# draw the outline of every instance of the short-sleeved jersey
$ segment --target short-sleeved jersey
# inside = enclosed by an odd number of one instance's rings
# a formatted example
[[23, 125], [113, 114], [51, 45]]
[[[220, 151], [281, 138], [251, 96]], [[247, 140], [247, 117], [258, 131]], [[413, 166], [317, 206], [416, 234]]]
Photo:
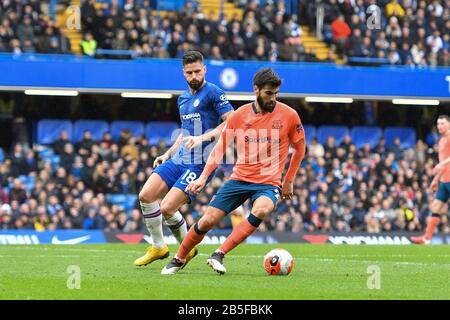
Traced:
[[[439, 146], [439, 162], [441, 162], [445, 160], [450, 157], [450, 135], [448, 135], [440, 137], [438, 148]], [[447, 163], [442, 170], [442, 174], [440, 180], [440, 182], [446, 183], [450, 182], [450, 163]]]
[[237, 159], [230, 179], [252, 183], [267, 184], [277, 186], [281, 186], [281, 178], [289, 152], [289, 147], [291, 143], [296, 143], [305, 138], [303, 127], [300, 119], [296, 111], [285, 104], [276, 101], [273, 111], [265, 114], [257, 113], [256, 108], [254, 103], [246, 104], [235, 111], [228, 120], [224, 133], [227, 140], [232, 138], [237, 149]]
[[[204, 86], [193, 95], [188, 90], [178, 97], [178, 107], [180, 115], [182, 132], [183, 136], [198, 136], [217, 127], [221, 122], [221, 116], [226, 113], [233, 110], [232, 106], [229, 102], [223, 90], [211, 83], [206, 82]], [[176, 162], [185, 164], [204, 165], [212, 148], [208, 146], [211, 142], [206, 142], [202, 145], [192, 150], [188, 150], [183, 143], [174, 155], [172, 159]]]

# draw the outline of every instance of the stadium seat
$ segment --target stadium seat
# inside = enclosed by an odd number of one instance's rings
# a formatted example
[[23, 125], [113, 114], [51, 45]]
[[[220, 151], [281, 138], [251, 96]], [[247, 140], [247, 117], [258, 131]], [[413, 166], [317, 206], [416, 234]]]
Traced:
[[352, 141], [356, 146], [357, 148], [361, 148], [368, 143], [372, 149], [377, 145], [383, 133], [381, 128], [377, 127], [365, 126], [354, 126], [351, 131]]
[[314, 125], [303, 125], [305, 132], [306, 139], [307, 145], [309, 145], [312, 139], [316, 137], [317, 137], [317, 133], [316, 128]]
[[125, 194], [109, 194], [111, 195], [107, 195], [107, 200], [108, 200], [114, 205], [123, 205], [126, 203], [127, 199], [127, 195]]
[[73, 140], [75, 143], [81, 141], [83, 137], [83, 133], [86, 131], [90, 131], [94, 141], [101, 141], [105, 132], [109, 131], [109, 126], [108, 122], [104, 121], [96, 120], [79, 120], [74, 123], [73, 134]]
[[405, 127], [386, 127], [384, 133], [385, 138], [386, 140], [386, 144], [388, 147], [392, 146], [395, 139], [397, 136], [400, 140], [400, 148], [404, 149], [407, 148], [414, 148], [416, 141], [416, 133], [413, 128]]
[[2, 148], [0, 148], [0, 163], [3, 163], [4, 159], [4, 152]]
[[51, 144], [58, 139], [62, 131], [67, 131], [69, 137], [72, 137], [72, 122], [69, 120], [61, 120], [46, 119], [38, 121], [37, 134], [37, 143], [45, 145], [46, 144]]
[[130, 129], [134, 137], [138, 137], [144, 134], [144, 125], [142, 122], [138, 121], [113, 121], [111, 124], [111, 134], [112, 138], [114, 141], [118, 141], [121, 131], [128, 129]]
[[182, 9], [184, 5], [185, 1], [183, 0], [158, 0], [157, 3], [156, 9], [159, 11], [159, 10], [166, 11], [176, 11]]
[[[178, 135], [175, 131], [179, 129], [179, 125], [175, 122], [149, 122], [145, 128], [145, 134], [148, 140], [150, 145], [158, 145], [161, 138], [164, 140], [167, 146], [171, 146], [175, 141]], [[172, 134], [174, 134], [173, 140], [172, 138]]]
[[129, 194], [128, 196], [127, 194], [126, 202], [124, 204], [125, 209], [130, 213], [132, 209], [134, 209], [135, 206], [137, 202], [138, 196], [134, 194]]
[[343, 140], [345, 136], [350, 134], [349, 129], [345, 126], [331, 126], [325, 125], [319, 127], [317, 137], [320, 144], [325, 144], [328, 137], [328, 136], [332, 136], [335, 138], [335, 142], [336, 146], [340, 146], [339, 145]]

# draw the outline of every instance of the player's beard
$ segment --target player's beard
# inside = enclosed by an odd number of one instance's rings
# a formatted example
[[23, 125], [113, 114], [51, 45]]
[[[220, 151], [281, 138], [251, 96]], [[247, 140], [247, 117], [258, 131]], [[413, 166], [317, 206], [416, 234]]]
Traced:
[[260, 95], [258, 96], [257, 97], [257, 101], [259, 106], [262, 111], [267, 112], [271, 112], [275, 104], [275, 101], [264, 102], [264, 101]]
[[197, 91], [199, 89], [200, 89], [204, 82], [204, 78], [203, 78], [199, 81], [193, 80], [189, 82], [188, 83], [189, 86], [192, 90]]

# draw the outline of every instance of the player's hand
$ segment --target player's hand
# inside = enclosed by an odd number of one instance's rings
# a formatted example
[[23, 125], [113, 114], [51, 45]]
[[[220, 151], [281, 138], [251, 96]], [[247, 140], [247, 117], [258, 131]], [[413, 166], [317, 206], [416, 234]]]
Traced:
[[431, 192], [436, 192], [438, 188], [439, 182], [438, 180], [434, 179], [430, 185], [429, 189], [430, 189]]
[[194, 195], [196, 195], [200, 193], [205, 186], [206, 185], [207, 177], [200, 175], [200, 177], [194, 181], [189, 184], [187, 188], [187, 191]]
[[199, 146], [203, 143], [203, 141], [202, 136], [188, 136], [183, 138], [183, 144], [184, 142], [188, 150], [190, 150]]
[[281, 198], [284, 200], [289, 200], [293, 198], [293, 182], [287, 181], [285, 181], [282, 186], [282, 194]]
[[153, 164], [153, 168], [155, 168], [160, 165], [167, 161], [170, 158], [168, 154], [164, 153], [166, 154], [164, 154], [160, 156], [155, 159]]
[[441, 173], [442, 167], [443, 167], [441, 163], [439, 164], [437, 164], [433, 169], [433, 175], [437, 175]]

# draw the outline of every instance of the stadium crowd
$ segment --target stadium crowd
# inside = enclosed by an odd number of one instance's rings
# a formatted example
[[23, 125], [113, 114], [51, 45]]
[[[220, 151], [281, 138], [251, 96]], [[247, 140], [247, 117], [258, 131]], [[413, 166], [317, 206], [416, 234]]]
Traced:
[[[157, 156], [166, 150], [165, 144], [150, 146], [144, 136], [136, 139], [124, 130], [118, 142], [113, 142], [110, 134], [106, 133], [101, 141], [93, 141], [88, 131], [82, 140], [73, 146], [65, 133], [49, 147], [58, 157], [58, 164], [40, 159], [38, 150], [24, 150], [21, 144], [16, 145], [0, 164], [0, 229], [30, 229], [43, 230], [66, 229], [90, 229], [136, 231], [145, 231], [137, 200], [129, 210], [108, 200], [110, 194], [124, 194], [137, 195], [148, 177], [152, 172], [152, 163]], [[398, 140], [390, 149], [382, 138], [372, 151], [368, 145], [358, 150], [347, 136], [338, 147], [331, 136], [323, 146], [313, 139], [309, 146], [307, 155], [295, 181], [294, 198], [280, 203], [274, 213], [260, 226], [260, 230], [270, 230], [300, 232], [327, 231], [379, 233], [385, 231], [423, 231], [429, 213], [428, 204], [433, 196], [427, 190], [431, 180], [435, 154], [419, 139], [414, 149], [401, 150]], [[232, 165], [228, 164], [220, 167], [212, 181], [192, 204], [184, 206], [180, 209], [190, 226], [202, 215], [209, 201], [229, 175]], [[250, 210], [247, 202], [217, 227], [229, 228]], [[439, 229], [442, 233], [450, 233], [449, 215], [443, 217]], [[20, 176], [26, 176], [32, 183], [21, 181]]]
[[[426, 66], [450, 66], [450, 29], [449, 0], [359, 0], [351, 1], [329, 0], [300, 0], [298, 13], [288, 13], [284, 0], [236, 0], [235, 4], [245, 10], [241, 21], [239, 16], [216, 18], [214, 12], [204, 12], [198, 1], [188, 0], [180, 11], [170, 11], [165, 18], [152, 14], [153, 4], [150, 0], [102, 1], [101, 6], [94, 0], [84, 0], [81, 7], [81, 15], [83, 27], [82, 53], [93, 56], [96, 49], [135, 50], [141, 57], [178, 58], [188, 50], [199, 50], [209, 59], [259, 60], [264, 61], [318, 61], [314, 52], [305, 48], [300, 24], [309, 24], [310, 28], [315, 29], [317, 7], [324, 8], [324, 40], [331, 44], [330, 57], [322, 61], [331, 61], [331, 53], [335, 51], [345, 58], [352, 57], [380, 58], [393, 65]], [[12, 52], [71, 53], [70, 42], [62, 28], [57, 29], [48, 14], [42, 12], [38, 0], [0, 0], [0, 51]], [[369, 20], [368, 10], [375, 13], [379, 19]]]
[[[313, 1], [303, 0], [308, 7], [306, 17], [311, 27], [315, 27], [315, 13], [318, 7], [322, 7], [324, 11], [324, 33], [325, 39], [334, 45], [337, 51], [346, 56], [387, 59], [390, 65], [402, 65], [417, 66], [435, 65], [450, 66], [450, 55], [449, 51], [450, 39], [450, 0], [433, 0], [429, 1], [421, 0], [361, 0], [349, 1], [329, 0], [325, 1], [317, 0]], [[368, 15], [367, 11], [373, 13]]]

